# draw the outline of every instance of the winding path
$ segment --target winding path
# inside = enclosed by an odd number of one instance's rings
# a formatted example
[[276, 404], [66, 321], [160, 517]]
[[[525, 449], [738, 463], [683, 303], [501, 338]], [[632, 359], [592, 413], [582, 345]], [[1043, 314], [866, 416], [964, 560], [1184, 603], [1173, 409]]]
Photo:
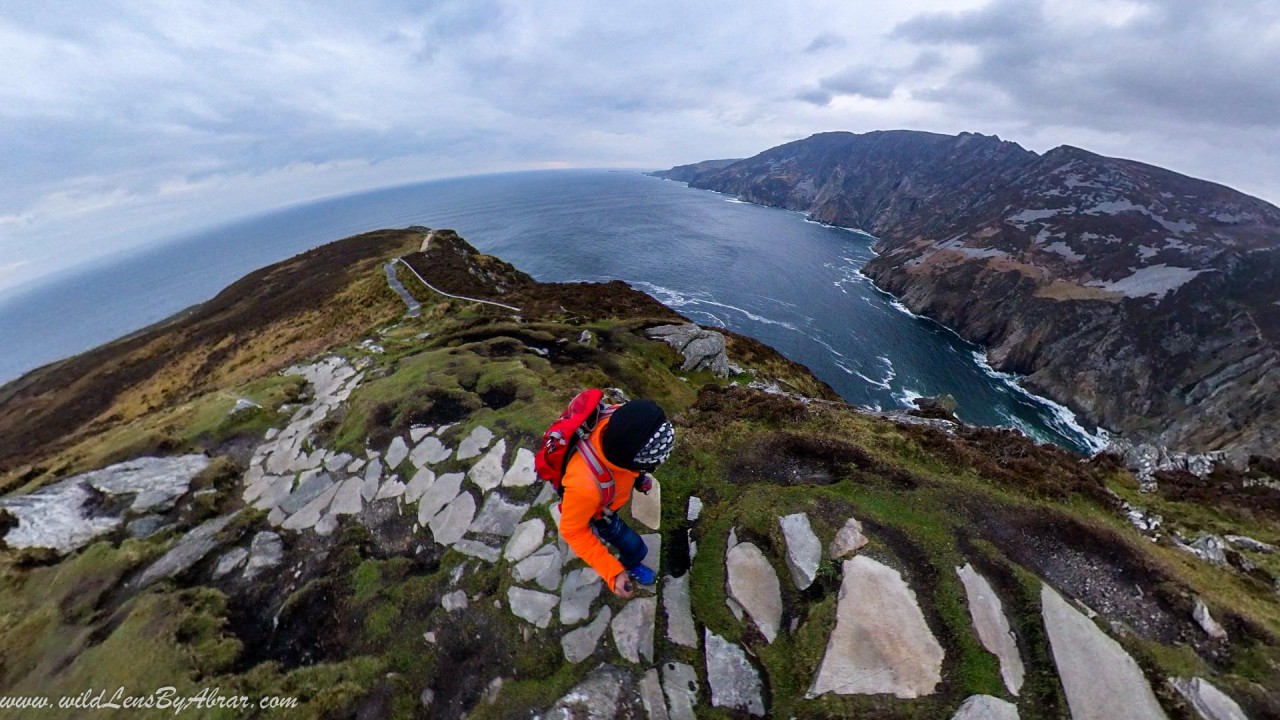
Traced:
[[390, 286], [404, 301], [408, 307], [406, 313], [406, 317], [413, 318], [419, 317], [421, 310], [421, 304], [410, 295], [399, 280], [395, 270], [395, 263], [400, 259], [398, 259], [388, 262], [384, 267], [385, 273]]

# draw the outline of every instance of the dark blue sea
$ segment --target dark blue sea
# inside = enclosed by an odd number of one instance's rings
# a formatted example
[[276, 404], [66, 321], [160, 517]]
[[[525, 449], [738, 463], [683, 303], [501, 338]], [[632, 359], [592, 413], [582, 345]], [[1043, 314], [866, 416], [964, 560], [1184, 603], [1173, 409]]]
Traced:
[[873, 253], [871, 235], [810, 222], [801, 214], [744, 203], [729, 197], [628, 171], [548, 171], [441, 180], [320, 201], [188, 235], [107, 264], [81, 270], [0, 301], [0, 382], [7, 382], [40, 365], [73, 355], [158, 321], [211, 296], [244, 274], [327, 242], [372, 229], [418, 225], [455, 229], [480, 250], [503, 258], [542, 281], [622, 279], [702, 324], [726, 327], [757, 338], [809, 367], [852, 404], [884, 410], [908, 406], [912, 398], [948, 393], [958, 399], [960, 418], [973, 424], [1014, 426], [1038, 439], [1085, 451], [1100, 447], [1101, 437], [1084, 429], [1067, 409], [1026, 392], [1012, 376], [995, 373], [985, 364], [981, 350], [934, 322], [916, 317], [858, 273]]

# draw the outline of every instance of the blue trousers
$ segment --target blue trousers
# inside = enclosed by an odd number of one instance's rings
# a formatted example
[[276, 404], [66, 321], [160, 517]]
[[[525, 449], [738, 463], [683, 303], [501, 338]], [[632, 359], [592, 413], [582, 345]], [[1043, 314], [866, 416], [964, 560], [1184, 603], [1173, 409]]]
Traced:
[[601, 540], [606, 542], [615, 547], [619, 552], [619, 560], [625, 569], [630, 570], [641, 564], [647, 554], [647, 547], [640, 536], [632, 529], [616, 514], [611, 514], [604, 518], [592, 520], [592, 527]]

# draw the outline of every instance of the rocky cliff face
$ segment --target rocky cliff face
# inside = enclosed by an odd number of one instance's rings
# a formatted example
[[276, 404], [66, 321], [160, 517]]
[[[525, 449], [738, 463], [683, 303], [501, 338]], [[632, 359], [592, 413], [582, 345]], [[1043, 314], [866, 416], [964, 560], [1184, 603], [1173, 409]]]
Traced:
[[1027, 375], [1031, 386], [1074, 407], [1099, 424], [1135, 438], [1190, 450], [1227, 450], [1241, 458], [1251, 454], [1275, 455], [1280, 443], [1280, 321], [1280, 209], [1231, 189], [1137, 162], [1105, 157], [1064, 145], [1041, 156], [995, 137], [894, 131], [862, 134], [827, 133], [777, 147], [689, 181], [692, 186], [735, 194], [744, 200], [806, 212], [817, 221], [863, 229], [878, 236], [878, 256], [864, 270], [879, 286], [900, 296], [910, 309], [940, 321], [987, 348], [993, 367]]

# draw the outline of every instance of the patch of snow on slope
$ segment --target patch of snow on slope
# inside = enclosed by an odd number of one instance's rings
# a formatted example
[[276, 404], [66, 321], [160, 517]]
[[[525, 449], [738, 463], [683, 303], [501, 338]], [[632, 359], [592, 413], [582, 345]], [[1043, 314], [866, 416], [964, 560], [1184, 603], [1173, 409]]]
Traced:
[[1153, 297], [1161, 300], [1165, 295], [1190, 281], [1207, 270], [1194, 270], [1187, 268], [1158, 264], [1138, 269], [1130, 275], [1115, 281], [1099, 281], [1091, 283], [1092, 286], [1123, 294], [1129, 297]]

